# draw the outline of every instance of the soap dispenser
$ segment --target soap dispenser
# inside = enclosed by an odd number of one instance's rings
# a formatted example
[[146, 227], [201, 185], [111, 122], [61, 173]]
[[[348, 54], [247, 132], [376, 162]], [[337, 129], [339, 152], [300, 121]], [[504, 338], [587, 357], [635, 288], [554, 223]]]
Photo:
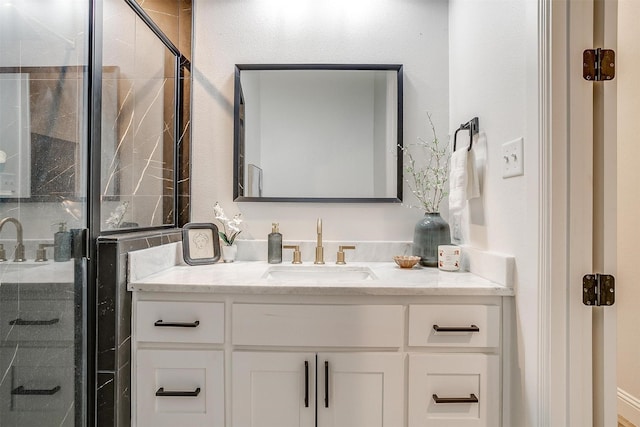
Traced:
[[66, 222], [59, 222], [59, 231], [54, 234], [54, 261], [59, 262], [69, 261], [71, 257], [71, 232], [66, 230]]
[[272, 232], [268, 236], [268, 263], [273, 264], [277, 264], [282, 262], [282, 235], [279, 231], [278, 226], [279, 228], [279, 223], [272, 223]]

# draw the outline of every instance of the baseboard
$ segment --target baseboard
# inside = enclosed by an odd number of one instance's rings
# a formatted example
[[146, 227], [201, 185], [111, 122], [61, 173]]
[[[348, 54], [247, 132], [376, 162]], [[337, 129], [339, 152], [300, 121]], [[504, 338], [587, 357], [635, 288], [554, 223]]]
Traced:
[[619, 388], [617, 390], [618, 414], [631, 423], [636, 426], [640, 426], [640, 399], [634, 396]]

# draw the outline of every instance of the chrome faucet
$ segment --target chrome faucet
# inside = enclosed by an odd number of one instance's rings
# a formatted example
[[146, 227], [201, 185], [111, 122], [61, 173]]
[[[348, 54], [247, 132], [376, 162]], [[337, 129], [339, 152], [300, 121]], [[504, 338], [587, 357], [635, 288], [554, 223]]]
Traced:
[[317, 242], [315, 254], [315, 259], [314, 264], [325, 264], [323, 257], [322, 234], [322, 219], [319, 218], [317, 221]]
[[17, 238], [17, 243], [15, 249], [14, 262], [25, 262], [25, 250], [23, 242], [23, 228], [20, 222], [15, 218], [11, 217], [7, 217], [0, 220], [0, 232], [4, 226], [7, 222], [11, 222], [16, 226]]

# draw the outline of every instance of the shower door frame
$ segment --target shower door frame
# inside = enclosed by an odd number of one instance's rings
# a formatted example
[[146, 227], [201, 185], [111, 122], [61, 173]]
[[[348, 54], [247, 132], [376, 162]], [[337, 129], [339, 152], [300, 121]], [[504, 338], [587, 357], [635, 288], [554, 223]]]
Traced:
[[[86, 426], [97, 426], [97, 313], [97, 239], [102, 236], [138, 231], [153, 231], [177, 228], [189, 221], [189, 208], [179, 210], [180, 204], [178, 194], [179, 189], [190, 189], [188, 185], [178, 185], [183, 173], [189, 175], [188, 167], [184, 173], [181, 166], [189, 155], [190, 145], [188, 141], [182, 141], [184, 124], [183, 97], [185, 70], [191, 72], [191, 63], [171, 41], [135, 0], [123, 0], [175, 57], [174, 88], [174, 119], [173, 182], [173, 223], [157, 226], [132, 228], [117, 230], [101, 230], [101, 225], [102, 111], [103, 46], [103, 0], [90, 0], [88, 39], [88, 72], [85, 81], [85, 134], [88, 138], [87, 151], [87, 201], [86, 208], [87, 228], [82, 244], [88, 261], [86, 265], [86, 282], [83, 307], [86, 321], [86, 329], [84, 334], [86, 355], [84, 368], [85, 376], [84, 390], [76, 389], [76, 402], [81, 402], [82, 395], [87, 396], [85, 402]], [[77, 416], [76, 425], [82, 425]], [[186, 148], [182, 146], [183, 142], [187, 143]]]

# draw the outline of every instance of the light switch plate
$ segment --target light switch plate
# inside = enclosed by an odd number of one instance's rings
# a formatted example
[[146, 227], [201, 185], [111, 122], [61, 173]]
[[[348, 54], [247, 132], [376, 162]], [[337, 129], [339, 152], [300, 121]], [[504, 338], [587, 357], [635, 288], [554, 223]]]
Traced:
[[524, 173], [523, 150], [523, 138], [518, 138], [518, 139], [502, 144], [502, 174], [503, 178], [508, 178], [523, 175]]

